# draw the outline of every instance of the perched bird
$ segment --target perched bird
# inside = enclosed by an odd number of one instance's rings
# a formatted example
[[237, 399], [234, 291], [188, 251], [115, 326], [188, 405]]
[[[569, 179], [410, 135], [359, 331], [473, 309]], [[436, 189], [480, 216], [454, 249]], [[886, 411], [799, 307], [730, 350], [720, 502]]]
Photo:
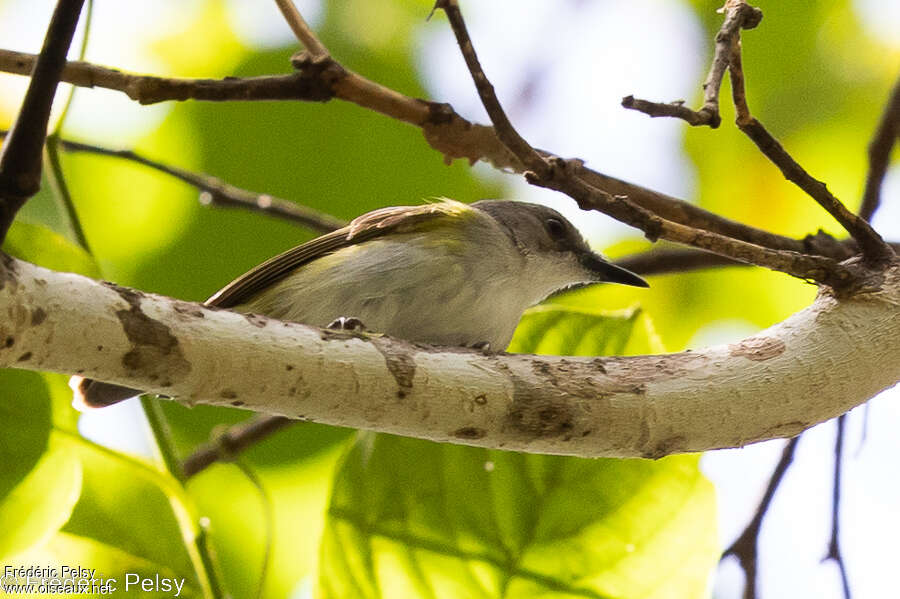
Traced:
[[[295, 247], [255, 267], [212, 296], [205, 304], [322, 327], [351, 328], [363, 324], [368, 330], [408, 340], [440, 345], [488, 347], [499, 352], [507, 346], [524, 311], [559, 290], [578, 285], [608, 281], [647, 288], [645, 280], [594, 253], [574, 226], [556, 211], [542, 205], [489, 199], [469, 205], [449, 200], [424, 205], [389, 207], [363, 214], [345, 227]], [[126, 387], [74, 377], [70, 384], [76, 391], [75, 404], [90, 407], [107, 406], [141, 393]]]

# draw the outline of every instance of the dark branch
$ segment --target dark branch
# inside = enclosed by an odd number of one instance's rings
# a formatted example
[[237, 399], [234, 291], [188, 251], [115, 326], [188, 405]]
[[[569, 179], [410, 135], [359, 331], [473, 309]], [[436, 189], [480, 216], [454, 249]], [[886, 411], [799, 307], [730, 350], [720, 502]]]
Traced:
[[[252, 100], [277, 100], [324, 101], [333, 96], [421, 128], [428, 143], [448, 160], [463, 158], [471, 162], [483, 160], [501, 169], [523, 172], [526, 168], [500, 141], [492, 127], [471, 123], [456, 113], [450, 105], [416, 99], [401, 94], [339, 67], [328, 67], [334, 61], [330, 57], [317, 61], [310, 56], [301, 54], [293, 62], [304, 74], [256, 78], [242, 87]], [[582, 167], [579, 176], [590, 185], [614, 195], [627, 195], [630, 201], [669, 220], [729, 236], [763, 247], [800, 252], [807, 251], [802, 241], [775, 234], [724, 218], [688, 202]], [[71, 62], [63, 72], [63, 80], [76, 85], [117, 90], [134, 97], [138, 90], [156, 88], [154, 82], [163, 78], [129, 74], [87, 63]], [[185, 90], [196, 84], [206, 88], [206, 93], [224, 100], [230, 91], [212, 92], [215, 86], [219, 85], [234, 90], [240, 79], [215, 80], [165, 79], [173, 83], [165, 88]], [[0, 49], [0, 70], [26, 75], [36, 56]], [[320, 95], [293, 96], [283, 93], [285, 77], [294, 83], [301, 75], [310, 78], [323, 77], [326, 81], [306, 87], [298, 85], [294, 91], [327, 86], [329, 91]], [[201, 93], [185, 92], [185, 96], [200, 100]], [[549, 152], [538, 151], [546, 158], [552, 157]], [[837, 259], [846, 257], [824, 254]], [[334, 73], [344, 73], [337, 78]]]
[[637, 99], [630, 95], [622, 99], [622, 106], [628, 109], [633, 109], [653, 117], [663, 116], [680, 118], [693, 126], [702, 126], [706, 125], [716, 129], [722, 121], [719, 112], [719, 95], [722, 82], [732, 56], [732, 46], [739, 37], [741, 29], [753, 29], [760, 23], [763, 16], [761, 10], [747, 4], [742, 0], [728, 0], [722, 10], [726, 13], [723, 24], [716, 36], [714, 57], [707, 77], [703, 85], [704, 93], [704, 104], [697, 112], [685, 106], [683, 101], [663, 103]]
[[758, 541], [763, 521], [775, 494], [793, 460], [795, 452], [800, 436], [789, 439], [783, 450], [782, 455], [770, 479], [765, 492], [751, 520], [740, 535], [722, 554], [722, 559], [732, 556], [736, 557], [745, 574], [745, 580], [744, 599], [755, 599], [757, 595], [756, 590], [757, 569]]
[[731, 47], [732, 52], [729, 69], [731, 75], [733, 100], [736, 111], [736, 124], [757, 146], [764, 155], [781, 170], [784, 177], [795, 184], [817, 202], [843, 226], [857, 242], [864, 257], [873, 263], [891, 258], [894, 254], [892, 249], [870, 225], [867, 221], [848, 210], [844, 204], [829, 191], [824, 183], [814, 178], [799, 165], [781, 145], [750, 112], [746, 99], [744, 76], [742, 65], [740, 37], [734, 37]]
[[342, 227], [345, 223], [339, 219], [283, 199], [264, 194], [258, 194], [231, 185], [213, 176], [192, 172], [155, 161], [129, 150], [116, 150], [68, 140], [60, 140], [61, 147], [68, 152], [83, 152], [119, 158], [137, 163], [167, 174], [199, 189], [203, 192], [200, 197], [201, 203], [213, 206], [241, 208], [266, 214], [297, 223], [319, 232], [326, 233]]
[[781, 145], [763, 126], [757, 119], [751, 117], [750, 121], [743, 123], [739, 122], [738, 126], [781, 171], [785, 178], [794, 183], [815, 200], [849, 232], [858, 243], [863, 254], [871, 261], [876, 262], [890, 258], [894, 254], [892, 249], [866, 221], [849, 211], [840, 200], [830, 192], [825, 184], [809, 175], [788, 153]]
[[217, 462], [222, 461], [230, 461], [238, 454], [280, 430], [298, 421], [279, 416], [258, 416], [245, 423], [234, 426], [221, 435], [213, 442], [198, 449], [181, 464], [185, 477], [190, 478]]
[[841, 481], [845, 426], [846, 422], [846, 414], [837, 417], [836, 426], [835, 457], [833, 478], [832, 511], [832, 520], [831, 537], [826, 555], [822, 561], [834, 561], [838, 568], [841, 579], [844, 599], [851, 599], [851, 593], [845, 564], [840, 550], [839, 529], [841, 493]]
[[759, 265], [837, 288], [848, 286], [855, 278], [849, 270], [832, 259], [780, 250], [774, 250], [665, 219], [622, 196], [614, 197], [605, 191], [587, 183], [581, 175], [583, 164], [579, 161], [568, 161], [552, 156], [545, 160], [516, 133], [502, 109], [492, 87], [477, 59], [456, 0], [438, 0], [434, 6], [446, 12], [483, 104], [489, 115], [499, 138], [530, 170], [524, 173], [527, 181], [531, 184], [562, 192], [574, 199], [582, 209], [599, 211], [641, 230], [651, 242], [660, 238], [700, 248], [740, 261]]
[[50, 21], [41, 52], [36, 60], [22, 106], [0, 153], [0, 243], [4, 238], [16, 214], [26, 200], [38, 191], [40, 184], [43, 147], [53, 100], [61, 75], [66, 64], [66, 56], [74, 35], [84, 0], [59, 0]]
[[497, 135], [500, 140], [526, 167], [541, 177], [546, 177], [550, 169], [546, 161], [515, 129], [509, 120], [497, 97], [493, 86], [485, 74], [479, 61], [460, 10], [457, 0], [437, 0], [433, 9], [442, 9], [446, 14], [483, 105], [488, 114]]
[[773, 250], [716, 233], [706, 231], [664, 219], [631, 202], [620, 196], [614, 197], [585, 183], [577, 174], [580, 165], [574, 162], [556, 159], [551, 161], [553, 168], [552, 176], [542, 180], [535, 175], [526, 177], [530, 183], [562, 192], [575, 200], [582, 209], [600, 211], [643, 231], [650, 240], [663, 239], [709, 251], [742, 262], [758, 265], [837, 288], [842, 288], [853, 282], [855, 276], [849, 268], [830, 258], [782, 250]]
[[900, 77], [893, 88], [875, 133], [868, 147], [869, 167], [864, 194], [859, 213], [861, 218], [869, 222], [879, 206], [882, 183], [887, 171], [891, 152], [900, 134]]

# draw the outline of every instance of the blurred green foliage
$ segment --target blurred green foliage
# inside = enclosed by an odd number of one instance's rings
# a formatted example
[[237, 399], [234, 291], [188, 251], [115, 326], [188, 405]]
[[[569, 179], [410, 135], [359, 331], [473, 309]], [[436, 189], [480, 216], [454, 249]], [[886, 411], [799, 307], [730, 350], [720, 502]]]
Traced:
[[[155, 463], [100, 447], [78, 435], [64, 376], [3, 371], [0, 375], [0, 531], [0, 554], [10, 563], [81, 563], [108, 575], [128, 571], [187, 577], [186, 595], [200, 597], [194, 541], [200, 516], [205, 516], [225, 587], [236, 597], [256, 596], [266, 558], [262, 597], [282, 597], [313, 592], [324, 597], [408, 596], [703, 597], [717, 556], [713, 492], [691, 455], [650, 461], [591, 460], [524, 455], [370, 435], [314, 424], [295, 425], [240, 456], [241, 466], [254, 470], [265, 494], [236, 465], [220, 462], [184, 485]], [[337, 100], [326, 105], [295, 103], [175, 103], [165, 119], [134, 148], [171, 164], [220, 176], [231, 184], [284, 197], [345, 219], [384, 205], [414, 203], [436, 195], [467, 201], [504, 196], [495, 179], [485, 183], [461, 160], [447, 168], [416, 129]], [[24, 209], [2, 249], [53, 269], [73, 271], [184, 299], [202, 300], [234, 277], [272, 255], [312, 237], [311, 232], [256, 214], [201, 207], [195, 191], [158, 173], [120, 160], [80, 154], [62, 156], [66, 179], [94, 255], [74, 245], [69, 224], [47, 185]], [[743, 33], [749, 106], [798, 159], [851, 206], [858, 204], [865, 168], [865, 149], [900, 56], [865, 35], [849, 0], [809, 3], [761, 0], [766, 17], [757, 29]], [[815, 287], [759, 268], [732, 269], [653, 278], [651, 292], [603, 285], [561, 294], [525, 316], [509, 351], [570, 355], [629, 354], [683, 349], [720, 322], [739, 323], [754, 330], [770, 325], [809, 303]], [[727, 81], [722, 93], [723, 126], [717, 130], [685, 128], [684, 145], [696, 168], [696, 201], [715, 212], [780, 233], [799, 237], [820, 227], [841, 234], [824, 212], [790, 185], [733, 126]], [[416, 71], [417, 33], [433, 2], [422, 0], [328, 1], [318, 33], [344, 65], [411, 96], [427, 97]], [[201, 0], [199, 11], [154, 47], [174, 75], [213, 77], [287, 72], [294, 47], [261, 51], [244, 46], [230, 29], [219, 0]], [[165, 402], [175, 451], [181, 458], [247, 413], [205, 406], [190, 409]], [[691, 1], [710, 41], [721, 23], [718, 1]], [[648, 247], [636, 238], [606, 251], [613, 257]], [[265, 501], [274, 517], [274, 535], [267, 534]]]

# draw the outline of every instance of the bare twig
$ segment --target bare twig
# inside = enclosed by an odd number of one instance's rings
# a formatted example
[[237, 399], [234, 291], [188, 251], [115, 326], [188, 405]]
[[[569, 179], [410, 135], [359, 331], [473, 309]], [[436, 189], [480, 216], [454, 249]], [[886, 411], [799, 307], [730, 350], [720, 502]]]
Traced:
[[751, 520], [739, 536], [722, 554], [722, 559], [732, 556], [736, 557], [745, 574], [744, 599], [755, 599], [757, 595], [756, 589], [757, 569], [758, 541], [763, 521], [774, 496], [788, 469], [792, 462], [800, 435], [789, 440], [783, 450], [782, 455], [770, 479], [765, 492]]
[[879, 206], [882, 183], [888, 167], [891, 152], [900, 134], [900, 77], [893, 88], [875, 133], [868, 147], [869, 169], [867, 176], [864, 194], [859, 213], [861, 217], [869, 222]]
[[548, 176], [550, 167], [542, 156], [520, 136], [509, 120], [497, 97], [493, 86], [483, 71], [460, 11], [457, 0], [436, 0], [434, 9], [442, 9], [446, 14], [483, 105], [487, 112], [500, 140], [526, 167], [542, 178]]
[[61, 140], [61, 145], [67, 152], [83, 152], [119, 158], [146, 166], [174, 177], [201, 190], [200, 202], [207, 205], [226, 207], [237, 207], [259, 212], [301, 224], [319, 232], [330, 232], [344, 225], [343, 221], [326, 214], [292, 202], [265, 194], [254, 193], [231, 185], [213, 176], [197, 173], [155, 161], [129, 150], [116, 150], [69, 140]]
[[66, 62], [66, 55], [71, 44], [83, 5], [84, 0], [59, 0], [49, 23], [41, 52], [36, 61], [21, 109], [0, 152], [0, 243], [3, 240], [18, 210], [40, 187], [42, 155], [53, 98]]
[[840, 549], [839, 531], [841, 488], [842, 463], [844, 444], [844, 436], [846, 421], [846, 413], [837, 418], [836, 425], [835, 457], [833, 478], [832, 513], [832, 520], [831, 535], [826, 555], [822, 562], [830, 560], [835, 562], [840, 574], [844, 599], [851, 599], [851, 593], [845, 564]]
[[[557, 157], [544, 158], [516, 133], [502, 109], [489, 81], [477, 59], [456, 0], [438, 0], [434, 6], [446, 12], [482, 102], [490, 117], [500, 140], [531, 170], [525, 172], [525, 178], [531, 184], [559, 191], [575, 199], [582, 209], [600, 211], [640, 230], [653, 242], [660, 238], [704, 249], [736, 260], [760, 265], [799, 277], [835, 287], [844, 287], [855, 279], [850, 271], [832, 259], [767, 248], [665, 219], [632, 202], [625, 196], [613, 196], [607, 192], [589, 184], [579, 176], [582, 165], [579, 161], [567, 161]], [[531, 153], [538, 157], [540, 161], [533, 161]]]
[[[463, 158], [471, 162], [483, 160], [501, 169], [523, 172], [526, 167], [500, 141], [492, 127], [472, 123], [458, 115], [450, 105], [411, 98], [334, 65], [330, 58], [317, 63], [310, 58], [300, 56], [293, 62], [303, 72], [288, 76], [258, 77], [250, 80], [238, 79], [213, 80], [171, 79], [130, 74], [87, 63], [70, 62], [63, 73], [63, 80], [76, 85], [101, 87], [120, 91], [141, 102], [193, 99], [227, 100], [231, 99], [324, 101], [336, 97], [421, 128], [428, 143], [448, 159]], [[810, 251], [801, 241], [769, 232], [724, 218], [688, 202], [582, 167], [579, 176], [590, 185], [614, 195], [627, 195], [630, 201], [672, 221], [693, 226], [773, 249], [783, 249], [797, 252]], [[27, 74], [35, 59], [34, 55], [0, 49], [0, 71]], [[540, 151], [542, 156], [549, 158], [551, 153]], [[822, 254], [839, 259], [844, 256]]]
[[867, 221], [848, 210], [844, 204], [828, 190], [826, 184], [811, 176], [783, 147], [750, 112], [747, 106], [744, 88], [744, 79], [741, 62], [740, 41], [735, 39], [730, 67], [732, 82], [733, 98], [736, 109], [736, 124], [757, 146], [764, 155], [781, 170], [784, 177], [796, 185], [823, 207], [857, 242], [863, 255], [871, 262], [877, 262], [891, 258], [894, 254], [893, 250], [871, 226]]
[[[62, 80], [81, 87], [98, 87], [123, 92], [130, 98], [142, 104], [151, 104], [166, 101], [202, 100], [207, 101], [303, 100], [325, 102], [334, 96], [328, 85], [328, 74], [305, 75], [301, 73], [245, 78], [204, 79], [174, 78], [139, 75], [80, 61], [69, 61], [62, 72]], [[34, 55], [2, 49], [0, 53], [0, 70], [27, 75], [35, 59]]]
[[709, 75], [704, 86], [706, 90], [706, 101], [700, 111], [694, 113], [675, 104], [659, 104], [627, 98], [623, 102], [623, 106], [640, 110], [652, 116], [675, 116], [686, 120], [693, 125], [702, 124], [709, 119], [711, 126], [718, 118], [718, 91], [725, 68], [729, 70], [732, 81], [733, 99], [736, 109], [736, 124], [757, 146], [764, 155], [780, 169], [786, 179], [794, 183], [815, 200], [844, 227], [857, 242], [864, 256], [872, 263], [890, 259], [894, 251], [866, 221], [848, 210], [827, 188], [825, 184], [815, 179], [804, 170], [750, 112], [747, 105], [741, 61], [740, 30], [753, 28], [759, 24], [763, 14], [756, 8], [750, 6], [743, 0], [728, 0], [724, 8], [726, 15], [723, 25], [716, 37], [716, 55]]
[[217, 462], [222, 461], [230, 461], [238, 454], [271, 435], [298, 421], [279, 416], [264, 416], [256, 417], [247, 422], [232, 427], [216, 438], [214, 442], [200, 448], [193, 453], [181, 464], [185, 477], [190, 478]]
[[783, 250], [774, 250], [664, 219], [620, 197], [613, 197], [585, 183], [576, 173], [568, 172], [579, 168], [577, 164], [557, 159], [551, 163], [554, 167], [554, 175], [543, 181], [535, 176], [526, 176], [530, 183], [563, 192], [573, 198], [583, 210], [598, 210], [643, 231], [650, 240], [663, 239], [703, 249], [742, 262], [758, 265], [837, 288], [844, 287], [855, 279], [849, 268], [830, 258], [809, 255]]
[[311, 56], [316, 57], [327, 56], [329, 53], [327, 49], [315, 35], [298, 10], [292, 0], [275, 0], [286, 21], [300, 42]]
[[720, 12], [725, 12], [726, 16], [720, 29], [716, 36], [714, 57], [707, 77], [703, 85], [704, 93], [704, 102], [701, 108], [695, 111], [685, 106], [683, 101], [663, 103], [637, 99], [630, 95], [622, 100], [622, 107], [639, 111], [652, 117], [666, 116], [679, 118], [694, 126], [709, 126], [716, 129], [722, 121], [719, 112], [719, 93], [724, 75], [731, 59], [733, 45], [739, 37], [741, 29], [753, 29], [760, 23], [763, 15], [760, 10], [747, 4], [742, 0], [727, 0]]

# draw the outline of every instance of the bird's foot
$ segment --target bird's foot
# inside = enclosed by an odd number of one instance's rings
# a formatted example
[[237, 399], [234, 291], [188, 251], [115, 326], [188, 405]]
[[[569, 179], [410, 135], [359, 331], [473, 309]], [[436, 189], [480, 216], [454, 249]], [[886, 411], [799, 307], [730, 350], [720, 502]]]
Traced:
[[354, 317], [339, 317], [327, 325], [326, 329], [356, 333], [360, 333], [365, 332], [366, 328], [362, 321], [358, 318]]
[[484, 355], [491, 355], [494, 353], [490, 342], [486, 341], [479, 341], [468, 346], [471, 348], [481, 352]]

